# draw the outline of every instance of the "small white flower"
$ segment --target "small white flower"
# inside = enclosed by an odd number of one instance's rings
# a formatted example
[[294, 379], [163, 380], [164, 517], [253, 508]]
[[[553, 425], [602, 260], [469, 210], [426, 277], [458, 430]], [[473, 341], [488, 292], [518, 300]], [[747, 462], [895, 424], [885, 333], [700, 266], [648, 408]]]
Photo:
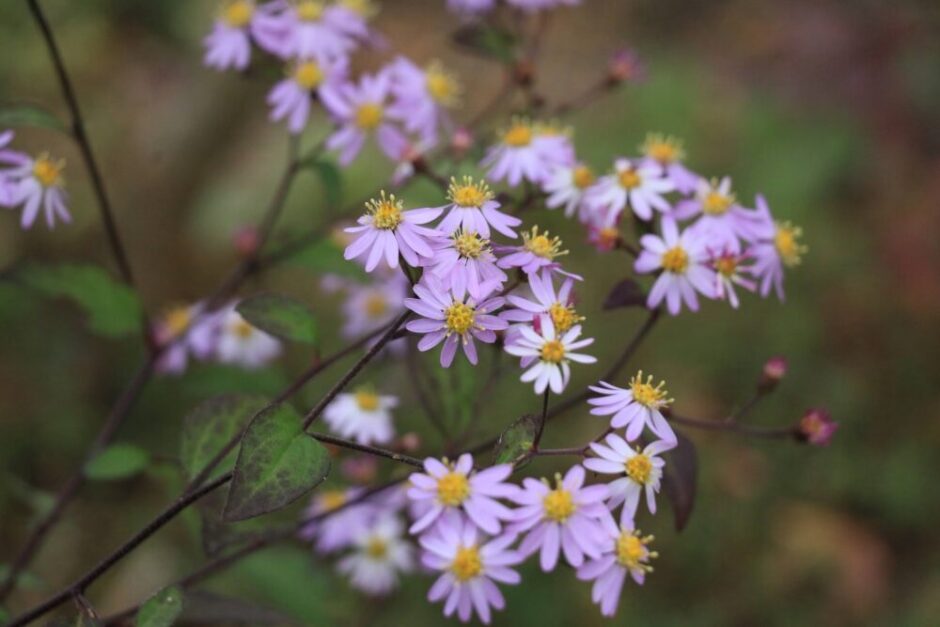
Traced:
[[373, 443], [383, 444], [391, 441], [394, 436], [391, 409], [398, 405], [398, 399], [393, 396], [379, 395], [368, 388], [362, 388], [355, 392], [340, 394], [326, 407], [323, 416], [330, 428], [341, 437], [354, 439], [358, 443], [366, 445]]
[[645, 491], [647, 506], [652, 515], [656, 512], [655, 494], [659, 492], [665, 463], [659, 456], [663, 452], [674, 447], [674, 443], [660, 440], [652, 443], [643, 449], [632, 449], [628, 443], [617, 434], [609, 434], [605, 440], [608, 446], [598, 443], [592, 443], [591, 448], [600, 457], [584, 460], [584, 466], [588, 469], [599, 473], [620, 475], [622, 477], [613, 481], [607, 486], [611, 495], [607, 505], [612, 510], [623, 503], [624, 507], [621, 513], [621, 523], [627, 525], [634, 519], [642, 495]]
[[535, 393], [540, 394], [549, 388], [558, 395], [564, 390], [570, 378], [570, 368], [569, 361], [580, 363], [596, 363], [595, 357], [573, 352], [593, 343], [593, 338], [577, 341], [581, 333], [581, 325], [576, 325], [558, 337], [551, 316], [544, 315], [539, 318], [541, 335], [533, 328], [526, 326], [519, 327], [520, 336], [517, 337], [515, 343], [505, 348], [509, 354], [523, 358], [538, 358], [535, 362], [521, 377], [522, 382], [535, 382]]
[[220, 325], [220, 334], [216, 348], [216, 356], [219, 362], [237, 365], [250, 369], [263, 367], [278, 356], [282, 350], [281, 341], [251, 325], [232, 307], [222, 315]]
[[545, 205], [552, 210], [562, 206], [566, 217], [572, 217], [581, 207], [587, 189], [596, 182], [596, 177], [590, 168], [581, 163], [570, 166], [566, 165], [555, 168], [543, 185], [543, 189], [548, 195]]
[[652, 220], [654, 209], [664, 213], [670, 211], [671, 205], [662, 195], [675, 190], [673, 182], [663, 176], [662, 169], [659, 165], [648, 163], [638, 165], [628, 159], [620, 158], [615, 161], [613, 172], [600, 178], [593, 186], [586, 191], [584, 202], [591, 213], [607, 213], [616, 218], [627, 206], [642, 220]]
[[387, 595], [397, 587], [399, 574], [410, 572], [414, 569], [414, 548], [403, 536], [404, 526], [397, 516], [386, 515], [380, 518], [372, 525], [356, 534], [353, 540], [354, 552], [340, 560], [337, 564], [338, 571], [349, 576], [351, 584], [356, 588], [370, 595], [381, 596]]

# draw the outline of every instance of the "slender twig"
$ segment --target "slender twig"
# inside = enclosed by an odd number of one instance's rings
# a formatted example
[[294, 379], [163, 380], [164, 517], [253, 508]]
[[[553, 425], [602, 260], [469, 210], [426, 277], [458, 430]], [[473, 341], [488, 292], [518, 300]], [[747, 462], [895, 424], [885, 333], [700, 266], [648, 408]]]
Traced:
[[558, 104], [550, 111], [551, 115], [560, 117], [584, 108], [591, 104], [601, 96], [611, 91], [616, 84], [611, 82], [609, 78], [605, 76], [604, 78], [592, 84], [569, 99]]
[[541, 414], [538, 428], [534, 437], [532, 445], [532, 451], [539, 451], [539, 444], [541, 440], [547, 420], [549, 400], [551, 392], [547, 387], [543, 395], [543, 401]]
[[91, 179], [93, 190], [96, 197], [108, 241], [123, 280], [130, 286], [134, 287], [134, 278], [126, 252], [118, 232], [111, 204], [85, 128], [84, 120], [70, 79], [60, 51], [50, 26], [37, 0], [28, 0], [28, 6], [41, 32], [53, 64], [59, 85], [71, 117], [71, 130]]
[[670, 422], [698, 429], [730, 432], [753, 437], [773, 439], [784, 439], [789, 438], [798, 439], [799, 430], [796, 426], [778, 427], [761, 427], [720, 420], [709, 420], [682, 416], [668, 411], [665, 415]]
[[323, 443], [334, 445], [339, 447], [357, 451], [403, 463], [419, 468], [423, 468], [423, 462], [417, 458], [385, 449], [361, 444], [344, 439], [321, 433], [308, 433], [311, 437]]

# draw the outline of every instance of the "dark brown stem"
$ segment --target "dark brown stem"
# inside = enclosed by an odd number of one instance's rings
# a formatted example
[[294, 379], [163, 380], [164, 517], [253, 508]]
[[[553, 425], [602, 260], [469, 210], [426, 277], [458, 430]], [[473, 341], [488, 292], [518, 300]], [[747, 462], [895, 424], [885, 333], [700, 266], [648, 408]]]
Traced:
[[670, 422], [698, 429], [730, 432], [752, 437], [775, 439], [798, 439], [799, 431], [796, 426], [778, 427], [765, 427], [753, 426], [725, 420], [711, 420], [686, 417], [669, 412], [665, 414]]
[[558, 104], [550, 113], [554, 116], [563, 116], [586, 107], [602, 96], [610, 92], [616, 84], [611, 82], [609, 78], [606, 77], [601, 80], [591, 85], [586, 89], [567, 100]]
[[320, 433], [308, 433], [311, 437], [323, 443], [334, 445], [339, 447], [393, 460], [419, 468], [423, 468], [423, 462], [417, 458], [385, 449], [361, 444], [326, 434]]
[[540, 422], [531, 446], [533, 451], [538, 451], [540, 442], [544, 431], [545, 425], [547, 421], [550, 390], [546, 389], [544, 392]]

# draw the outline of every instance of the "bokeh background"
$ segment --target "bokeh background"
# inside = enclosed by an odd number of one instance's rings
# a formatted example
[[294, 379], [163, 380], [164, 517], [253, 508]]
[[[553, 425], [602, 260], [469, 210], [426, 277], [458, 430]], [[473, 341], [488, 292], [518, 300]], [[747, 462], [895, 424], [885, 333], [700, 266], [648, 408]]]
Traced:
[[[657, 569], [644, 588], [628, 586], [615, 624], [688, 625], [932, 625], [940, 621], [940, 503], [936, 481], [940, 468], [940, 316], [940, 6], [933, 2], [585, 0], [581, 9], [559, 11], [546, 36], [537, 87], [553, 103], [597, 80], [611, 51], [626, 43], [648, 62], [649, 77], [571, 117], [580, 155], [601, 168], [615, 155], [633, 154], [648, 130], [682, 136], [693, 167], [706, 174], [732, 174], [741, 198], [764, 192], [778, 216], [802, 225], [811, 251], [787, 279], [787, 303], [748, 297], [739, 312], [712, 302], [698, 315], [665, 320], [633, 363], [666, 379], [682, 413], [716, 419], [745, 399], [765, 358], [782, 353], [791, 370], [777, 392], [749, 419], [760, 425], [790, 424], [809, 406], [826, 405], [842, 426], [829, 449], [689, 431], [701, 455], [699, 500], [686, 531], [674, 532], [667, 507], [657, 519], [640, 521], [657, 534]], [[285, 132], [266, 121], [266, 76], [221, 74], [202, 68], [200, 41], [216, 8], [213, 2], [122, 0], [46, 0], [45, 5], [73, 75], [148, 311], [156, 313], [209, 292], [236, 260], [231, 235], [260, 217], [283, 163]], [[0, 288], [0, 561], [10, 560], [25, 531], [74, 468], [141, 353], [137, 342], [100, 340], [88, 334], [77, 310], [5, 283]], [[199, 400], [226, 389], [276, 393], [311, 357], [296, 347], [272, 368], [248, 375], [215, 366], [199, 366], [183, 379], [160, 379], [149, 386], [118, 439], [152, 449], [156, 459], [145, 475], [126, 481], [88, 484], [51, 537], [9, 609], [25, 609], [72, 579], [152, 517], [181, 486], [175, 459], [182, 415]], [[413, 577], [389, 601], [365, 601], [300, 544], [271, 548], [212, 580], [204, 588], [264, 606], [305, 625], [441, 624], [440, 609], [423, 601], [430, 579]], [[85, 174], [72, 145], [52, 132], [25, 128], [18, 136], [18, 146], [65, 155], [74, 225], [21, 233], [14, 212], [0, 214], [0, 268], [25, 260], [110, 262]], [[375, 24], [395, 48], [421, 61], [439, 57], [462, 77], [466, 92], [460, 116], [469, 117], [500, 88], [499, 65], [458, 51], [449, 38], [458, 23], [443, 10], [443, 0], [387, 0]], [[572, 252], [569, 266], [589, 277], [579, 295], [602, 363], [575, 373], [575, 389], [598, 376], [644, 317], [639, 310], [601, 311], [609, 287], [631, 273], [627, 256], [600, 256], [587, 245], [578, 226], [540, 208], [527, 219], [560, 230]], [[87, 593], [102, 613], [121, 609], [202, 564], [198, 516], [189, 514], [165, 528]], [[44, 47], [22, 1], [0, 4], [0, 101], [35, 102], [65, 114]], [[495, 625], [607, 624], [590, 604], [589, 589], [564, 568], [546, 577], [530, 563]], [[323, 293], [312, 269], [290, 263], [245, 288], [279, 290], [309, 302], [321, 318], [324, 354], [340, 348], [338, 298]], [[494, 433], [539, 402], [510, 369], [484, 404], [477, 435]], [[305, 174], [292, 195], [277, 239], [310, 230], [332, 215], [320, 178]], [[342, 196], [348, 203], [380, 185], [391, 173], [388, 163], [371, 150], [343, 174]], [[548, 445], [572, 445], [596, 434], [599, 423], [582, 410], [551, 426]], [[399, 428], [421, 434], [426, 452], [439, 445], [413, 400], [407, 396]], [[365, 373], [382, 388], [404, 390], [405, 368], [387, 359]], [[440, 192], [421, 181], [402, 194], [410, 204], [440, 203]], [[340, 372], [337, 368], [309, 387], [296, 400], [308, 408]], [[378, 54], [361, 56], [362, 67], [375, 67]], [[550, 472], [556, 466], [538, 461], [531, 472]]]

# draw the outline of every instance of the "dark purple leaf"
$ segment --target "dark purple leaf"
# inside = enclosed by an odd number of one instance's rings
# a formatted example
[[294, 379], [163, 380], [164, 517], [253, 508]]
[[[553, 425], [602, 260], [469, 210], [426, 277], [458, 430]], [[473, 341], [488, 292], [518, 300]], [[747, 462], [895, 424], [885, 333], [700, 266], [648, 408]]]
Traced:
[[678, 431], [676, 433], [678, 440], [678, 446], [664, 455], [666, 463], [663, 480], [665, 494], [673, 509], [675, 525], [678, 531], [683, 530], [687, 524], [695, 503], [697, 487], [698, 467], [698, 461], [696, 449], [694, 443]]
[[611, 309], [623, 307], [645, 306], [647, 296], [637, 282], [629, 278], [621, 281], [614, 286], [603, 303], [603, 309]]

